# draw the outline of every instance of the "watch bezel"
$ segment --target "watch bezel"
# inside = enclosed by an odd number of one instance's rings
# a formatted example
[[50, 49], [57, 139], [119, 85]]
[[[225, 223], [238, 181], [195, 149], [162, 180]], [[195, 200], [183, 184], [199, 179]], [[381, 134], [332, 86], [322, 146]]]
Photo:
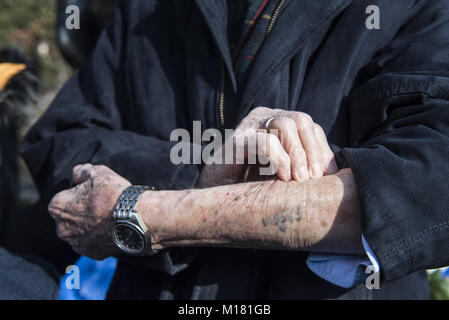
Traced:
[[[133, 255], [139, 255], [145, 252], [146, 249], [148, 244], [147, 242], [147, 238], [144, 231], [137, 225], [128, 221], [118, 221], [113, 225], [112, 232], [112, 237], [114, 242], [119, 249], [128, 254]], [[116, 228], [120, 226], [125, 226], [131, 229], [139, 235], [142, 240], [143, 245], [142, 246], [139, 250], [131, 250], [125, 246], [122, 242], [117, 239], [116, 234]]]

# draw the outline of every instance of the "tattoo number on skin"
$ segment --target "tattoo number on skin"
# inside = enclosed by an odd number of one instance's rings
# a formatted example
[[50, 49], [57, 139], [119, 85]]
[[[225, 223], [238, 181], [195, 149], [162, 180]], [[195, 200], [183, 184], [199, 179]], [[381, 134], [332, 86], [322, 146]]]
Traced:
[[265, 218], [262, 219], [262, 224], [264, 227], [273, 226], [277, 226], [281, 232], [286, 232], [288, 224], [291, 224], [295, 222], [299, 222], [300, 221], [302, 217], [301, 212], [298, 210], [293, 213], [286, 211], [284, 211], [277, 213], [271, 217]]

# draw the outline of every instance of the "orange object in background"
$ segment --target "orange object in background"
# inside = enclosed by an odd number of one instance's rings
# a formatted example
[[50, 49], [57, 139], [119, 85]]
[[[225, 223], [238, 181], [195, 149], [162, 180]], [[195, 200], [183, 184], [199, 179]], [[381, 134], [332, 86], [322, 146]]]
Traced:
[[10, 79], [22, 71], [26, 69], [26, 65], [24, 64], [4, 63], [0, 63], [0, 90], [3, 90], [6, 86]]

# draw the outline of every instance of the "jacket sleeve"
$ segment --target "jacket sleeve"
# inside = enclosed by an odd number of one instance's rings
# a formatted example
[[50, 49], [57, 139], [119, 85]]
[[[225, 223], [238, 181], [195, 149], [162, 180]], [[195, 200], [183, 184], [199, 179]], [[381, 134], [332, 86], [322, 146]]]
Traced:
[[385, 280], [393, 280], [418, 270], [449, 265], [449, 44], [449, 8], [446, 1], [428, 1], [411, 20], [404, 25], [391, 43], [377, 54], [361, 74], [361, 83], [350, 95], [351, 146], [342, 149], [340, 155], [352, 169], [359, 192], [362, 211], [362, 231], [380, 263], [380, 269]]
[[49, 108], [29, 132], [21, 146], [21, 153], [30, 169], [41, 195], [51, 195], [58, 191], [71, 185], [71, 171], [74, 166], [81, 163], [105, 164], [134, 183], [154, 186], [158, 189], [178, 189], [191, 187], [195, 184], [200, 168], [194, 165], [174, 165], [170, 160], [170, 150], [176, 142], [164, 141], [159, 138], [135, 133], [139, 130], [128, 131], [123, 128], [121, 114], [133, 111], [126, 109], [126, 102], [123, 97], [128, 95], [122, 80], [122, 46], [126, 45], [126, 32], [122, 32], [125, 23], [123, 11], [127, 8], [121, 8], [116, 11], [114, 21], [102, 35], [94, 52], [85, 66], [71, 78], [59, 93]]
[[[201, 168], [195, 165], [175, 165], [170, 160], [170, 151], [175, 142], [166, 141], [156, 137], [139, 134], [138, 130], [128, 131], [124, 129], [122, 113], [130, 112], [122, 98], [128, 94], [121, 78], [123, 57], [122, 48], [126, 48], [126, 19], [127, 1], [120, 1], [121, 5], [116, 11], [113, 23], [101, 35], [96, 48], [86, 65], [72, 77], [59, 93], [51, 105], [29, 132], [21, 147], [21, 153], [29, 168], [42, 198], [47, 202], [57, 192], [73, 186], [72, 177], [72, 170], [75, 165], [85, 163], [102, 164], [109, 167], [135, 184], [146, 185], [165, 190], [190, 188], [194, 186]], [[160, 257], [152, 257], [149, 263], [172, 274], [186, 266], [185, 260], [177, 264], [167, 254]]]

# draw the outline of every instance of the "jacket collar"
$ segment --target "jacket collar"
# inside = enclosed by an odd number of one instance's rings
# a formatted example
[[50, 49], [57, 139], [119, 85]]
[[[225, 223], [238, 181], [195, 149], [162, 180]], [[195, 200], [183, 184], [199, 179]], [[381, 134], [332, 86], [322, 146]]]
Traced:
[[[262, 87], [272, 76], [302, 48], [306, 45], [308, 41], [327, 21], [331, 20], [348, 6], [354, 0], [290, 0], [273, 28], [270, 35], [262, 46], [253, 62], [252, 69], [241, 98], [241, 106], [246, 109], [250, 107], [251, 102]], [[236, 82], [233, 70], [226, 27], [227, 19], [226, 0], [195, 0], [203, 15], [219, 50], [232, 80], [234, 90], [236, 87]]]
[[241, 103], [243, 107], [250, 107], [248, 106], [265, 83], [296, 54], [308, 44], [308, 40], [325, 25], [327, 21], [331, 20], [348, 6], [352, 0], [309, 0], [305, 1], [301, 0], [291, 0], [284, 9], [274, 26], [269, 37], [265, 41], [253, 62], [252, 68], [243, 94]]
[[231, 79], [234, 90], [236, 90], [237, 85], [233, 70], [232, 61], [227, 31], [227, 9], [226, 0], [195, 0], [195, 1], [201, 12], [209, 28], [209, 30], [219, 50], [227, 70]]

